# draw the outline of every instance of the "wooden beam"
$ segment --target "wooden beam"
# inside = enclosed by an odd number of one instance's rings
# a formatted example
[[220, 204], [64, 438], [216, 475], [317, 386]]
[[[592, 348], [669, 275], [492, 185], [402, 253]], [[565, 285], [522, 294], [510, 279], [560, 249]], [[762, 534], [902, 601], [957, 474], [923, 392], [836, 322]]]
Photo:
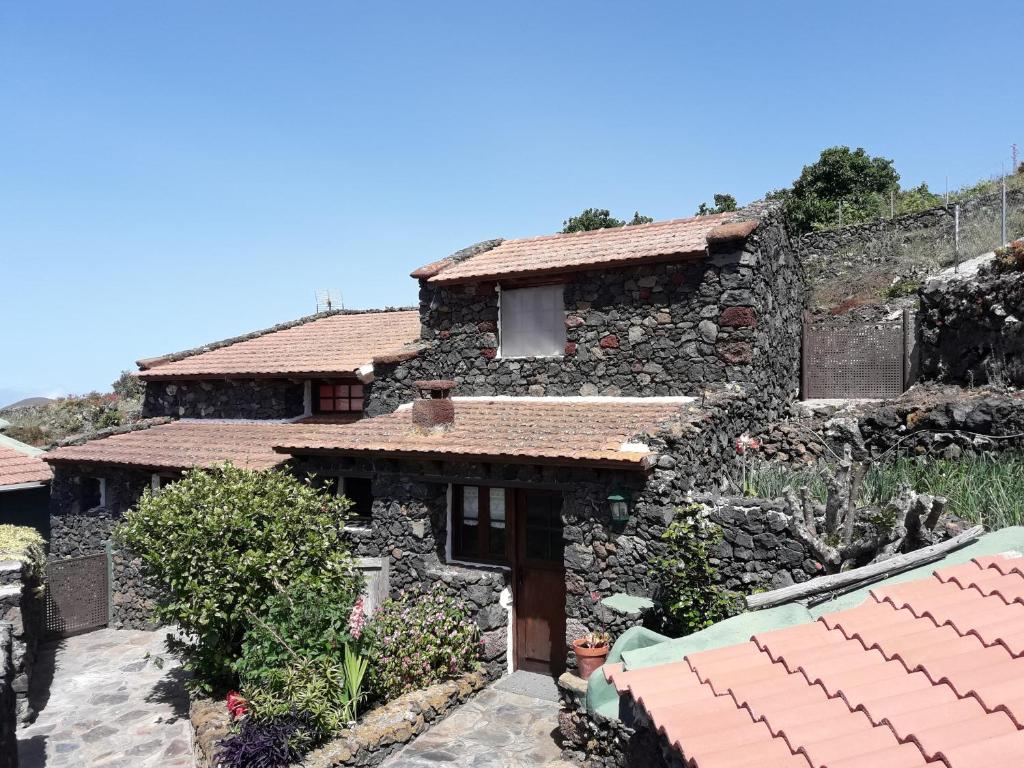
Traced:
[[814, 578], [808, 581], [764, 593], [749, 595], [745, 599], [748, 610], [758, 610], [796, 601], [833, 591], [841, 591], [844, 587], [880, 580], [940, 559], [949, 553], [977, 539], [985, 530], [980, 524], [946, 541], [908, 553], [896, 556], [880, 562], [836, 574]]

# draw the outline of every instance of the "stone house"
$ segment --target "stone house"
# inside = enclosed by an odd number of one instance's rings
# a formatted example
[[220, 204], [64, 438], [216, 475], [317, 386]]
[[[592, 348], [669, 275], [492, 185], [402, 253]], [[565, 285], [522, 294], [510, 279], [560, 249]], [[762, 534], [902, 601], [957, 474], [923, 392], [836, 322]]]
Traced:
[[49, 535], [49, 518], [48, 509], [49, 487], [52, 476], [50, 468], [41, 458], [42, 450], [0, 434], [0, 524], [9, 524], [33, 527], [45, 537]]
[[[147, 488], [158, 489], [192, 467], [208, 467], [228, 461], [247, 468], [268, 469], [284, 465], [288, 458], [272, 449], [305, 423], [348, 423], [362, 418], [374, 386], [374, 360], [419, 337], [419, 313], [407, 310], [322, 313], [268, 329], [178, 353], [139, 362], [139, 377], [146, 383], [142, 422], [129, 428], [108, 430], [60, 446], [43, 456], [54, 470], [50, 502], [50, 558], [62, 559], [100, 553], [109, 548], [112, 528]], [[152, 595], [140, 574], [138, 561], [118, 551], [113, 552], [110, 619], [116, 626], [145, 627], [150, 619]], [[356, 514], [369, 515], [369, 483], [354, 477], [337, 489], [356, 501]]]
[[296, 469], [326, 476], [370, 478], [372, 498], [371, 526], [359, 543], [362, 554], [388, 558], [392, 591], [441, 582], [473, 604], [492, 675], [517, 668], [559, 671], [570, 661], [566, 643], [588, 631], [609, 625], [616, 632], [639, 622], [653, 590], [646, 567], [666, 525], [691, 491], [718, 487], [736, 462], [735, 437], [779, 417], [798, 392], [803, 283], [778, 211], [764, 207], [740, 212], [573, 234], [481, 243], [411, 273], [419, 281], [421, 334], [415, 341], [378, 362], [366, 420], [346, 425], [312, 425], [276, 446], [295, 458]]

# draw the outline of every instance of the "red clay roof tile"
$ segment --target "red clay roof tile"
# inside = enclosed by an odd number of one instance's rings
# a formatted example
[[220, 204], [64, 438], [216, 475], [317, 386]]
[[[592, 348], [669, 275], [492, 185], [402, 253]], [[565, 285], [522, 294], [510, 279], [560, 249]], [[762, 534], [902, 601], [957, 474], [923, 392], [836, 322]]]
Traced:
[[681, 429], [704, 412], [687, 398], [663, 398], [483, 397], [479, 398], [455, 398], [455, 420], [448, 431], [428, 432], [414, 426], [411, 407], [403, 407], [392, 413], [341, 426], [309, 427], [300, 438], [278, 442], [279, 451], [295, 454], [325, 452], [423, 457], [454, 456], [529, 462], [546, 461], [568, 464], [606, 464], [644, 469], [655, 454], [646, 445], [630, 443], [637, 436], [657, 433], [663, 429]]
[[[504, 241], [495, 247], [466, 259], [434, 262], [413, 272], [413, 276], [425, 278], [434, 283], [459, 283], [543, 274], [553, 274], [624, 265], [706, 253], [708, 234], [736, 217], [735, 213], [719, 214], [567, 234], [558, 234]], [[723, 232], [740, 239], [747, 237], [755, 226], [755, 221]]]
[[270, 469], [283, 463], [289, 458], [273, 451], [273, 445], [309, 428], [303, 424], [264, 422], [206, 420], [181, 420], [144, 429], [113, 435], [81, 444], [56, 448], [43, 456], [50, 463], [80, 463], [127, 466], [150, 469], [185, 470], [194, 467], [209, 467], [229, 461], [237, 466], [252, 469]]
[[376, 356], [395, 356], [400, 348], [419, 339], [420, 331], [419, 311], [414, 310], [334, 314], [201, 352], [165, 362], [161, 358], [145, 361], [148, 368], [137, 375], [144, 379], [169, 379], [215, 377], [353, 375], [360, 367], [370, 365]]
[[36, 449], [5, 437], [0, 444], [0, 488], [13, 486], [46, 483], [52, 479], [52, 472], [46, 464], [37, 454]]
[[[693, 768], [709, 765], [769, 765], [787, 756], [777, 751], [784, 742], [791, 758], [806, 757], [805, 765], [832, 768], [944, 766], [948, 768], [983, 768], [1024, 765], [1024, 661], [1010, 649], [1024, 646], [1024, 606], [1017, 599], [1024, 591], [1024, 569], [1020, 560], [983, 558], [966, 565], [939, 570], [932, 578], [878, 588], [861, 607], [826, 615], [817, 622], [759, 634], [746, 643], [688, 655], [685, 662], [636, 670], [608, 667], [606, 674], [620, 692], [628, 692], [666, 734]], [[719, 714], [724, 728], [711, 732], [738, 738], [733, 742], [709, 738], [677, 721], [681, 713], [672, 702], [681, 684], [695, 704], [686, 711], [711, 713], [692, 722], [701, 724]], [[745, 720], [728, 712], [729, 704], [767, 728], [768, 734], [745, 728]], [[762, 763], [752, 759], [764, 751], [772, 757]]]

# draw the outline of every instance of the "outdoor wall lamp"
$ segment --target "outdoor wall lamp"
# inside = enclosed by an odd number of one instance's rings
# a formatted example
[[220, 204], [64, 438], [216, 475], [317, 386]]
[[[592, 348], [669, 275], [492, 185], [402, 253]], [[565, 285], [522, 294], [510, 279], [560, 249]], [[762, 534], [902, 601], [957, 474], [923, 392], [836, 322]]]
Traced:
[[618, 523], [624, 523], [628, 521], [630, 516], [630, 504], [628, 495], [624, 492], [615, 492], [607, 498], [609, 505], [612, 521]]

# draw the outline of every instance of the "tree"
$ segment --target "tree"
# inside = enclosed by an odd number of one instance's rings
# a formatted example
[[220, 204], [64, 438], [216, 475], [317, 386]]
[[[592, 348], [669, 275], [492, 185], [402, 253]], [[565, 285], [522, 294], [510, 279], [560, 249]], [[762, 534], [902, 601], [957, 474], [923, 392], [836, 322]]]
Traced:
[[795, 231], [799, 233], [867, 220], [879, 216], [887, 216], [889, 212], [890, 193], [899, 189], [899, 176], [890, 159], [870, 156], [861, 148], [853, 150], [845, 146], [837, 146], [823, 150], [817, 162], [806, 166], [790, 190], [782, 195], [788, 220]]
[[617, 228], [630, 225], [646, 224], [652, 222], [653, 218], [635, 212], [632, 220], [628, 222], [612, 217], [608, 209], [587, 208], [578, 215], [574, 216], [563, 222], [562, 233], [569, 233], [609, 228]]
[[115, 532], [117, 539], [143, 560], [150, 578], [162, 589], [156, 612], [157, 619], [181, 628], [185, 639], [174, 645], [193, 674], [191, 685], [207, 693], [234, 684], [234, 665], [241, 654], [243, 638], [251, 625], [251, 615], [260, 613], [271, 596], [292, 586], [323, 592], [341, 589], [357, 593], [360, 582], [343, 529], [348, 503], [283, 472], [246, 470], [227, 464], [214, 469], [189, 471], [182, 479], [156, 492], [146, 491]]
[[714, 207], [710, 207], [703, 201], [696, 212], [696, 216], [702, 216], [727, 212], [736, 211], [738, 207], [736, 198], [730, 194], [721, 193], [717, 193], [713, 195]]

